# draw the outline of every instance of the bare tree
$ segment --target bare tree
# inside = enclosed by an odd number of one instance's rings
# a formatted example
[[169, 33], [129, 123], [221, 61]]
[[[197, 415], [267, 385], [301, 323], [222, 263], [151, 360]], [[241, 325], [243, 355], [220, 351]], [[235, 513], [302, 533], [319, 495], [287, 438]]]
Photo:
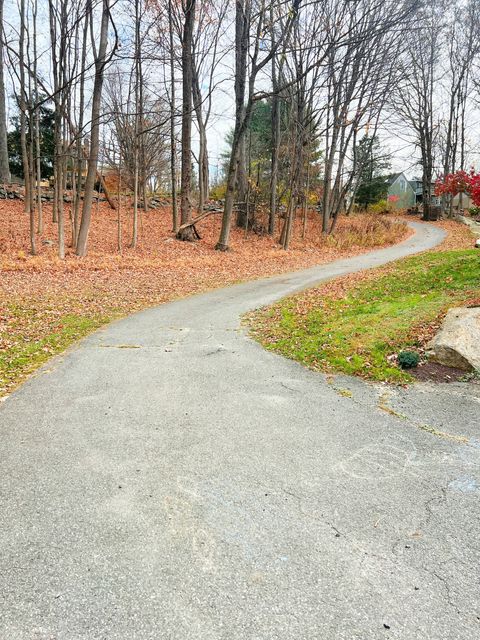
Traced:
[[[457, 168], [465, 169], [465, 112], [473, 63], [480, 50], [477, 18], [480, 7], [480, 2], [476, 0], [469, 0], [466, 4], [454, 5], [451, 10], [449, 23], [445, 31], [446, 43], [448, 54], [448, 63], [446, 92], [448, 96], [448, 107], [443, 148], [443, 174], [446, 175], [450, 172], [454, 172]], [[442, 196], [442, 214], [446, 213], [448, 204], [448, 214], [450, 218], [453, 214], [452, 199]]]
[[26, 62], [25, 41], [26, 35], [28, 31], [27, 20], [26, 4], [25, 0], [20, 0], [19, 51], [18, 49], [19, 68], [19, 78], [20, 82], [18, 99], [20, 112], [20, 132], [22, 159], [24, 175], [25, 191], [24, 199], [25, 207], [25, 211], [29, 216], [30, 240], [30, 246], [32, 255], [36, 255], [35, 226], [35, 213], [32, 198], [32, 169], [30, 159], [27, 136], [28, 118], [28, 89], [25, 70], [27, 66]]
[[4, 0], [0, 0], [0, 29], [2, 30], [0, 34], [0, 182], [4, 184], [10, 182], [10, 174], [7, 143], [6, 108], [6, 100], [4, 76], [4, 58], [3, 35], [3, 25], [4, 21], [3, 17], [4, 7]]
[[177, 239], [191, 241], [195, 238], [194, 228], [188, 224], [192, 222], [192, 203], [191, 199], [192, 183], [192, 102], [193, 80], [193, 35], [195, 18], [196, 0], [183, 0], [182, 5], [184, 17], [182, 40], [182, 126], [181, 149], [181, 226], [177, 233]]
[[414, 2], [399, 3], [394, 1], [362, 0], [357, 3], [344, 3], [329, 23], [330, 36], [328, 41], [335, 44], [329, 47], [326, 57], [325, 74], [326, 99], [320, 108], [323, 112], [324, 174], [322, 199], [323, 233], [330, 233], [334, 230], [339, 213], [343, 210], [355, 179], [355, 167], [352, 160], [359, 130], [375, 122], [384, 108], [397, 80], [397, 60], [403, 46], [404, 37], [410, 30], [410, 26], [416, 7]]
[[218, 3], [210, 1], [200, 3], [196, 28], [193, 40], [193, 103], [199, 135], [198, 166], [198, 184], [199, 188], [198, 213], [202, 214], [209, 191], [209, 166], [207, 136], [207, 130], [212, 110], [212, 100], [215, 89], [221, 81], [218, 71], [219, 65], [225, 55], [225, 51], [221, 49], [222, 32], [224, 27], [224, 21], [228, 5], [227, 0], [219, 0]]
[[[271, 65], [272, 98], [271, 121], [271, 134], [272, 138], [271, 161], [270, 195], [269, 204], [269, 220], [268, 231], [270, 235], [274, 234], [277, 209], [277, 196], [278, 174], [279, 155], [281, 130], [280, 121], [280, 82], [279, 78], [282, 74], [284, 56], [278, 56], [277, 53], [272, 56]], [[270, 31], [272, 48], [276, 48], [275, 22], [274, 15], [274, 6], [272, 2], [270, 10]]]
[[444, 16], [445, 2], [441, 0], [428, 0], [420, 9], [417, 28], [410, 33], [407, 49], [401, 61], [402, 77], [397, 86], [395, 108], [415, 134], [415, 141], [421, 155], [423, 204], [423, 219], [430, 220], [432, 216], [432, 187], [436, 142], [439, 132], [438, 112], [436, 108], [434, 89], [439, 75], [439, 64], [442, 38], [444, 26]]
[[176, 140], [176, 99], [175, 76], [174, 30], [173, 9], [172, 0], [168, 0], [168, 33], [170, 77], [170, 143], [171, 147], [170, 152], [170, 175], [172, 199], [172, 222], [173, 232], [177, 233], [179, 224], [178, 217], [177, 192], [177, 163]]
[[142, 122], [141, 126], [142, 154], [137, 156], [138, 144], [138, 126], [136, 122], [137, 116], [135, 102], [131, 85], [122, 80], [123, 75], [118, 65], [107, 77], [104, 106], [109, 116], [110, 141], [103, 151], [107, 162], [117, 173], [121, 165], [121, 175], [123, 184], [133, 192], [139, 176], [148, 184], [155, 178], [158, 182], [161, 178], [159, 172], [165, 173], [167, 151], [166, 141], [170, 134], [167, 128], [170, 118], [167, 102], [160, 99], [154, 99], [149, 94], [148, 85], [144, 84], [143, 93]]
[[245, 136], [252, 112], [254, 102], [264, 97], [264, 92], [255, 92], [255, 83], [258, 75], [270, 62], [283, 41], [288, 38], [293, 23], [296, 19], [301, 0], [295, 0], [285, 8], [286, 15], [285, 28], [273, 46], [267, 47], [264, 55], [262, 56], [264, 36], [268, 31], [268, 22], [270, 15], [269, 7], [262, 1], [254, 7], [251, 0], [236, 0], [235, 27], [235, 122], [232, 140], [232, 145], [226, 180], [226, 193], [222, 224], [219, 240], [216, 245], [216, 249], [223, 251], [228, 250], [236, 179], [242, 154], [242, 148], [245, 143]]
[[[110, 8], [110, 0], [103, 0], [102, 5], [101, 21], [98, 49], [92, 34], [92, 46], [94, 47], [95, 73], [92, 95], [92, 100], [90, 130], [90, 145], [85, 184], [83, 207], [76, 251], [77, 255], [82, 256], [86, 255], [88, 237], [90, 226], [93, 194], [95, 182], [100, 144], [100, 124], [102, 93], [104, 78], [105, 66], [113, 54], [115, 47], [107, 58], [108, 30], [111, 19]], [[88, 0], [88, 13], [90, 21], [92, 20], [92, 11], [91, 0]]]

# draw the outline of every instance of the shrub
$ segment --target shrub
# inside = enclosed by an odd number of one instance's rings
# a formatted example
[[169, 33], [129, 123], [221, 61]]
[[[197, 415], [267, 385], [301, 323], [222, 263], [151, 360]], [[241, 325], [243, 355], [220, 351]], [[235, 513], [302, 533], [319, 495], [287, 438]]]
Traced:
[[375, 214], [360, 214], [349, 217], [347, 226], [339, 226], [333, 235], [330, 235], [325, 238], [325, 242], [328, 246], [332, 246], [342, 250], [348, 249], [352, 247], [375, 247], [385, 245], [395, 241], [400, 241], [404, 236], [406, 232], [406, 222], [394, 220]]
[[400, 352], [397, 359], [399, 366], [403, 369], [408, 369], [415, 368], [419, 363], [419, 354], [413, 351], [409, 351], [405, 350]]
[[216, 201], [224, 199], [226, 194], [226, 183], [220, 183], [211, 187], [209, 191], [209, 198], [212, 200], [216, 200]]
[[385, 199], [383, 199], [372, 205], [368, 208], [369, 213], [378, 214], [390, 213], [393, 209], [392, 203]]

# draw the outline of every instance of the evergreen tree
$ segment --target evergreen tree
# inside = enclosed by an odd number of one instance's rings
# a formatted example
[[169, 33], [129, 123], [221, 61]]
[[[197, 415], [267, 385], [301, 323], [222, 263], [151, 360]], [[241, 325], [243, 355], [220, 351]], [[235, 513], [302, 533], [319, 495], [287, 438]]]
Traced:
[[389, 154], [383, 149], [377, 136], [372, 136], [365, 135], [360, 141], [355, 149], [355, 160], [359, 176], [358, 187], [356, 192], [355, 201], [361, 208], [366, 209], [369, 205], [373, 204], [386, 197], [388, 188], [387, 180], [385, 175], [391, 167]]
[[[53, 162], [55, 150], [54, 135], [54, 112], [52, 108], [45, 104], [39, 107], [40, 115], [39, 121], [40, 139], [40, 147], [41, 159], [40, 163], [42, 179], [49, 179], [53, 174]], [[11, 118], [13, 129], [7, 133], [7, 139], [10, 170], [13, 176], [24, 179], [24, 173], [22, 159], [21, 144], [20, 119], [18, 115]], [[27, 140], [30, 135], [30, 128], [27, 126]]]

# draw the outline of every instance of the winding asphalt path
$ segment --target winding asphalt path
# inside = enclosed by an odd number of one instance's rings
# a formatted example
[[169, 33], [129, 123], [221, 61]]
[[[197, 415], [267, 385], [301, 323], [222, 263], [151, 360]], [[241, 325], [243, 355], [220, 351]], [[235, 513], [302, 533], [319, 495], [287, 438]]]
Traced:
[[434, 227], [415, 224], [416, 235], [400, 245], [289, 275], [284, 275], [211, 292], [138, 313], [95, 333], [23, 385], [0, 407], [0, 639], [5, 640], [148, 640], [281, 640], [392, 639], [465, 640], [480, 638], [479, 393], [475, 385], [418, 386], [408, 391], [366, 384], [343, 376], [329, 379], [264, 350], [247, 338], [238, 318], [243, 312], [325, 279], [377, 265], [436, 245], [444, 234]]

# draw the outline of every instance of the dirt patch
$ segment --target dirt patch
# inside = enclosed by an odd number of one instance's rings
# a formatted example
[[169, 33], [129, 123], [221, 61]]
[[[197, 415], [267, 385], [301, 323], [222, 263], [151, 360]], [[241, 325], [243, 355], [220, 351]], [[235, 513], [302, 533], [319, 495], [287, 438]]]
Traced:
[[432, 361], [428, 361], [409, 371], [417, 380], [426, 382], [443, 383], [447, 383], [459, 381], [465, 379], [466, 373], [464, 370], [443, 365]]

